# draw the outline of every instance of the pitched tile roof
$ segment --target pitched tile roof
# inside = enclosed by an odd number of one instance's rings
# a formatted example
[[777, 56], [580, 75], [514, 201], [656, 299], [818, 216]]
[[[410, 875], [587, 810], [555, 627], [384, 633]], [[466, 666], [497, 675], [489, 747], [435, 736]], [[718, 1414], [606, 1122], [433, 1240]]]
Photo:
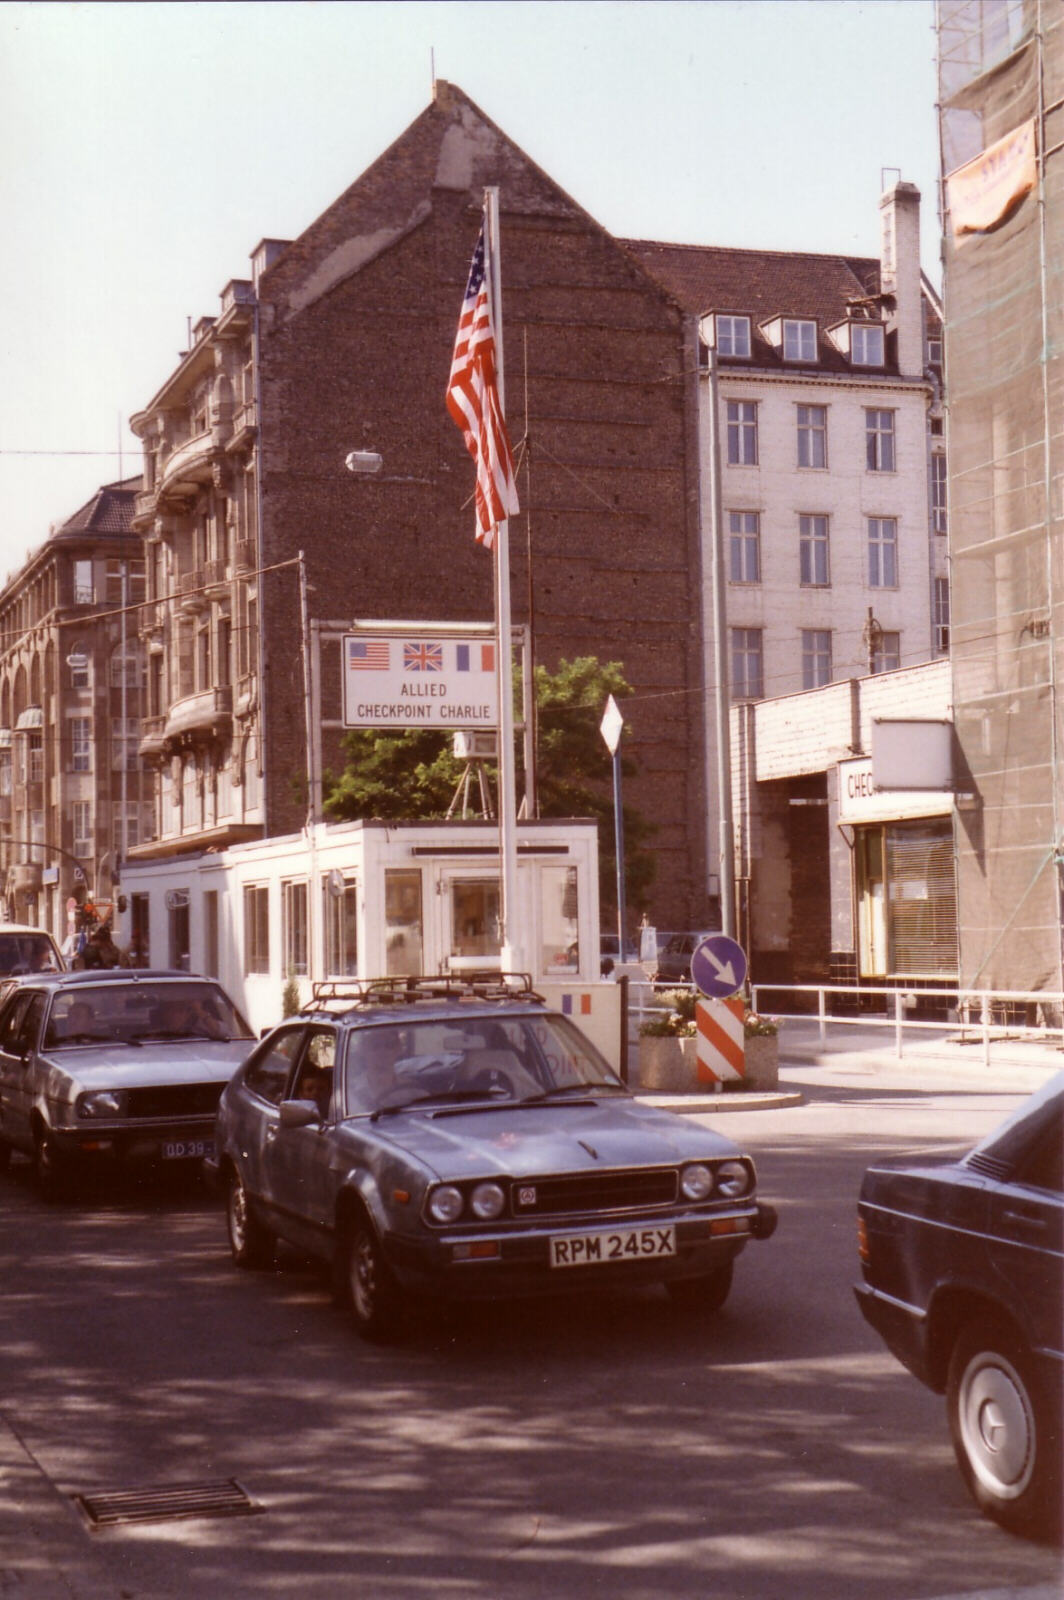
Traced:
[[142, 478], [137, 476], [101, 486], [89, 501], [64, 522], [57, 531], [56, 536], [94, 534], [109, 535], [130, 533], [134, 497], [142, 488]]
[[713, 311], [750, 315], [754, 363], [783, 367], [782, 355], [757, 332], [758, 325], [780, 315], [817, 321], [820, 345], [818, 368], [850, 372], [852, 366], [826, 337], [826, 329], [844, 320], [862, 301], [873, 300], [865, 314], [879, 317], [880, 264], [876, 258], [685, 245], [636, 240], [619, 241], [688, 312], [698, 315]]

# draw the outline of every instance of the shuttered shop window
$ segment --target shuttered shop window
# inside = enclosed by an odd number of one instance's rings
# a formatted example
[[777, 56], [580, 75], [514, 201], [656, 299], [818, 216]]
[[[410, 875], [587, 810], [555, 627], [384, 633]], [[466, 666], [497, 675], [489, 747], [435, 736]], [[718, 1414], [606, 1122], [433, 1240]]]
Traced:
[[950, 823], [886, 827], [886, 874], [889, 887], [889, 926], [892, 975], [910, 977], [955, 977], [958, 970], [956, 897], [952, 827]]

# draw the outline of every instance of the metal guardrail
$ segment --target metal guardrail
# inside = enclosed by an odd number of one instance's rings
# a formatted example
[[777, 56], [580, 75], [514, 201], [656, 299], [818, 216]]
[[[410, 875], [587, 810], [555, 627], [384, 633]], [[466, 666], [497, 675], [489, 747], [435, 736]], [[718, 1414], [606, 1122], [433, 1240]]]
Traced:
[[[780, 984], [752, 984], [749, 993], [750, 1009], [781, 1021], [817, 1023], [821, 1041], [826, 1043], [829, 1027], [890, 1029], [895, 1053], [900, 1060], [904, 1055], [904, 1030], [918, 1028], [922, 1034], [942, 1033], [966, 1043], [978, 1041], [982, 1045], [984, 1065], [990, 1065], [990, 1043], [1007, 1039], [1064, 1049], [1064, 1025], [1050, 1019], [1064, 1017], [1063, 992], [975, 989], [953, 987], [886, 988], [879, 986]], [[671, 981], [659, 982], [648, 980], [646, 984], [631, 980], [629, 1011], [632, 1037], [638, 1036], [639, 1025], [660, 1008], [650, 996], [679, 989], [693, 990], [693, 985]], [[772, 996], [810, 996], [809, 1004], [790, 1010], [772, 1003]], [[925, 1001], [939, 1001], [945, 1019], [911, 1015]], [[1037, 1020], [1020, 1021], [1015, 1013], [1020, 1006], [1034, 1013]], [[831, 1010], [830, 996], [843, 997], [846, 1010]], [[884, 1008], [874, 1013], [858, 1009], [862, 1001]]]

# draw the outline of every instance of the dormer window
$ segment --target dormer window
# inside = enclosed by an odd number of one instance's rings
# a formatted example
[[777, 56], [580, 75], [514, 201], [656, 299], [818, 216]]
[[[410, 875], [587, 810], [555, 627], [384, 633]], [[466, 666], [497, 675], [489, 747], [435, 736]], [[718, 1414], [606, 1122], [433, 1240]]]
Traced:
[[750, 318], [747, 316], [718, 314], [714, 317], [717, 353], [721, 356], [749, 358], [751, 353], [750, 334]]
[[815, 321], [783, 318], [783, 356], [785, 361], [799, 362], [815, 362], [817, 358], [817, 325]]
[[884, 362], [884, 330], [882, 324], [854, 323], [851, 330], [851, 363], [856, 366], [882, 366]]

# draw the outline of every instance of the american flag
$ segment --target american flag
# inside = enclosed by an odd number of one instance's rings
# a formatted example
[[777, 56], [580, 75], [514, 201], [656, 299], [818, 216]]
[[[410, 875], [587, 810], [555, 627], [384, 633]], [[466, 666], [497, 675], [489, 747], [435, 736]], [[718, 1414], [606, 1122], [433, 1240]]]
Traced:
[[476, 538], [491, 550], [497, 524], [519, 511], [512, 451], [498, 392], [493, 321], [485, 263], [485, 231], [482, 223], [462, 306], [446, 396], [447, 409], [462, 431], [468, 449], [476, 465]]
[[413, 642], [403, 644], [403, 671], [411, 671], [440, 672], [443, 667], [443, 649], [440, 643]]
[[353, 670], [387, 671], [390, 666], [389, 644], [385, 641], [370, 641], [348, 640], [348, 665]]

